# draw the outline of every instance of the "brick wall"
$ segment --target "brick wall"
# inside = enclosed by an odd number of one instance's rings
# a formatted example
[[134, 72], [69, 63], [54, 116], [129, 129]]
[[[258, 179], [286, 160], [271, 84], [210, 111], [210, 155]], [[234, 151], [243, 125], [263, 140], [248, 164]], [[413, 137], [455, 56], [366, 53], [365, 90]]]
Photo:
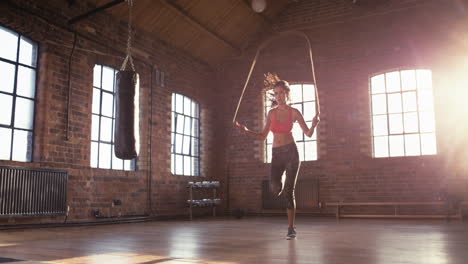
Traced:
[[[67, 19], [83, 13], [93, 7], [76, 5], [69, 9], [66, 1], [23, 1], [16, 3], [5, 1], [0, 4], [1, 12], [0, 25], [25, 35], [39, 44], [37, 92], [33, 163], [0, 161], [0, 165], [10, 165], [66, 169], [69, 173], [68, 202], [71, 210], [67, 221], [95, 221], [93, 211], [98, 209], [103, 216], [121, 215], [175, 215], [186, 214], [187, 182], [194, 178], [172, 175], [170, 168], [170, 158], [171, 96], [174, 91], [190, 97], [200, 103], [201, 109], [202, 164], [201, 173], [207, 178], [214, 177], [214, 144], [216, 137], [213, 132], [215, 117], [215, 94], [210, 80], [214, 73], [210, 67], [181, 51], [171, 47], [165, 43], [151, 39], [141, 32], [135, 32], [133, 55], [136, 69], [140, 75], [140, 126], [141, 148], [136, 171], [107, 170], [90, 168], [90, 146], [93, 69], [95, 64], [103, 64], [119, 69], [125, 55], [127, 35], [127, 24], [113, 20], [103, 12], [71, 27], [67, 27]], [[72, 30], [78, 31], [77, 45], [72, 60], [71, 89], [71, 108], [69, 120], [69, 140], [67, 140], [68, 84], [68, 64], [74, 37]], [[9, 223], [30, 222], [62, 222], [61, 218], [42, 218], [38, 219], [5, 219], [0, 221]], [[155, 82], [157, 71], [165, 72], [165, 87]], [[120, 199], [123, 205], [114, 207], [111, 202], [115, 199]]]
[[[317, 130], [318, 136], [319, 160], [302, 163], [299, 179], [319, 178], [321, 201], [421, 201], [443, 199], [446, 192], [468, 198], [468, 171], [463, 161], [467, 156], [467, 137], [461, 135], [458, 128], [467, 120], [468, 115], [460, 103], [455, 107], [446, 108], [456, 99], [455, 88], [448, 85], [449, 79], [447, 73], [455, 70], [457, 59], [465, 57], [466, 43], [460, 39], [467, 39], [463, 27], [467, 22], [463, 17], [467, 6], [459, 1], [448, 1], [443, 4], [439, 1], [357, 1], [362, 5], [353, 5], [351, 1], [297, 1], [281, 14], [273, 27], [278, 31], [299, 30], [307, 34], [312, 41], [321, 108], [321, 122]], [[439, 155], [414, 157], [372, 158], [369, 87], [368, 79], [371, 75], [400, 68], [427, 68], [433, 71], [438, 147]], [[238, 208], [254, 213], [261, 212], [261, 181], [268, 178], [269, 165], [263, 162], [263, 142], [241, 135], [232, 129], [230, 123], [252, 60], [259, 43], [251, 46], [249, 55], [226, 62], [230, 69], [223, 72], [224, 80], [232, 85], [225, 95], [225, 130], [233, 134], [223, 142], [229, 151], [223, 158], [226, 162], [226, 180], [229, 184], [230, 210]], [[290, 82], [312, 82], [306, 43], [299, 37], [290, 37], [274, 41], [261, 54], [240, 108], [238, 120], [255, 130], [261, 131], [264, 118], [261, 79], [262, 73], [275, 72]]]

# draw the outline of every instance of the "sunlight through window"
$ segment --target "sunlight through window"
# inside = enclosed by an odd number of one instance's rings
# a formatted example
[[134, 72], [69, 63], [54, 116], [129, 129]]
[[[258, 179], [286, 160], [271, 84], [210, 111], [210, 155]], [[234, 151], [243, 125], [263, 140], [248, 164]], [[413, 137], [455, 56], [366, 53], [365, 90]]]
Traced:
[[408, 156], [431, 155], [437, 154], [434, 109], [434, 102], [432, 88], [432, 74], [430, 70], [422, 69], [415, 70], [406, 70], [396, 71], [378, 75], [371, 77], [370, 82], [372, 121], [373, 147], [373, 153], [374, 157], [387, 157]]
[[0, 116], [0, 159], [27, 162], [32, 161], [33, 142], [35, 98], [36, 92], [37, 55], [38, 49], [37, 44], [23, 36], [6, 28], [0, 26], [0, 69], [0, 104], [2, 107], [2, 113]]
[[124, 160], [120, 159], [115, 156], [114, 145], [115, 113], [114, 97], [115, 95], [115, 81], [117, 70], [106, 66], [99, 65], [95, 65], [93, 77], [93, 90], [92, 113], [91, 142], [91, 167], [94, 168], [113, 169], [118, 170], [136, 170], [136, 163], [135, 159], [129, 160]]
[[172, 106], [171, 145], [171, 172], [176, 175], [196, 176], [200, 176], [200, 115], [199, 104], [190, 98], [180, 94], [173, 93], [172, 98]]

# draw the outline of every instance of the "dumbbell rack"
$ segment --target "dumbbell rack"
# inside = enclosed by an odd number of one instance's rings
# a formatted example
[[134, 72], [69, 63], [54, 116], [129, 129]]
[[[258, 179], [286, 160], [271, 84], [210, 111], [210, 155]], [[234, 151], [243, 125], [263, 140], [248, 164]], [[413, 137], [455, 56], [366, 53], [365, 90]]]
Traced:
[[[221, 203], [221, 199], [217, 198], [217, 190], [220, 185], [219, 181], [198, 181], [196, 182], [189, 182], [187, 187], [189, 194], [189, 198], [187, 201], [189, 209], [189, 216], [191, 221], [193, 218], [193, 208], [204, 208], [211, 207], [213, 216], [216, 216], [216, 206]], [[194, 196], [200, 196], [195, 194], [201, 191], [204, 195], [208, 192], [212, 191], [212, 198], [194, 199]]]

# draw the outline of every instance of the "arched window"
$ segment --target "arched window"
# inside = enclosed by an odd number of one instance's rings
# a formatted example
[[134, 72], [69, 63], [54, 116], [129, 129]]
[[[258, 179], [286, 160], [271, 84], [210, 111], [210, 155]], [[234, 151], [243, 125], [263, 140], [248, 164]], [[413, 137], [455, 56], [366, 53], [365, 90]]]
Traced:
[[181, 94], [173, 93], [172, 96], [172, 115], [171, 138], [171, 172], [176, 175], [196, 176], [200, 176], [200, 115], [199, 104], [190, 98]]
[[0, 159], [28, 162], [32, 162], [33, 141], [35, 102], [38, 48], [36, 43], [25, 37], [6, 28], [0, 26], [0, 104], [2, 109], [0, 116]]
[[[298, 110], [303, 116], [305, 121], [309, 128], [311, 127], [312, 121], [315, 115], [315, 88], [313, 84], [307, 84], [304, 83], [300, 84], [294, 84], [290, 85], [291, 90], [290, 93], [290, 105]], [[299, 125], [296, 123], [293, 127], [293, 134], [298, 149], [300, 160], [305, 161], [317, 160], [318, 156], [317, 151], [317, 141], [316, 130], [311, 138], [305, 136], [302, 131]], [[270, 131], [266, 141], [266, 162], [270, 163], [272, 156], [273, 135]], [[265, 98], [265, 113], [266, 115], [271, 108], [271, 100], [269, 100], [271, 91], [266, 91]]]
[[370, 78], [370, 85], [372, 118], [373, 152], [373, 157], [385, 157], [408, 156], [430, 155], [437, 154], [437, 149], [435, 127], [434, 107], [432, 85], [432, 74], [430, 70], [424, 69], [413, 69], [388, 72], [383, 74], [376, 75]]
[[93, 90], [92, 113], [91, 157], [91, 167], [96, 168], [123, 170], [136, 170], [136, 163], [135, 159], [131, 160], [124, 160], [120, 159], [115, 156], [114, 145], [115, 113], [115, 102], [114, 98], [115, 94], [116, 75], [118, 71], [110, 67], [101, 65], [95, 65], [93, 77]]

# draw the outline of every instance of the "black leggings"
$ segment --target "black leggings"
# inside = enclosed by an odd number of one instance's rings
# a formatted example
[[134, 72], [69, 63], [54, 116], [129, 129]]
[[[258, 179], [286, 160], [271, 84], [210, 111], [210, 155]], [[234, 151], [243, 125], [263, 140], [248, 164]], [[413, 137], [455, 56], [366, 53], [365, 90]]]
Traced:
[[[287, 203], [287, 209], [296, 209], [295, 196], [295, 187], [300, 163], [297, 148], [295, 143], [290, 144], [278, 147], [274, 147], [272, 150], [272, 157], [270, 177], [270, 189], [275, 195], [279, 195], [283, 196]], [[286, 171], [286, 176], [284, 186], [282, 189], [282, 183], [281, 181], [284, 171]]]

